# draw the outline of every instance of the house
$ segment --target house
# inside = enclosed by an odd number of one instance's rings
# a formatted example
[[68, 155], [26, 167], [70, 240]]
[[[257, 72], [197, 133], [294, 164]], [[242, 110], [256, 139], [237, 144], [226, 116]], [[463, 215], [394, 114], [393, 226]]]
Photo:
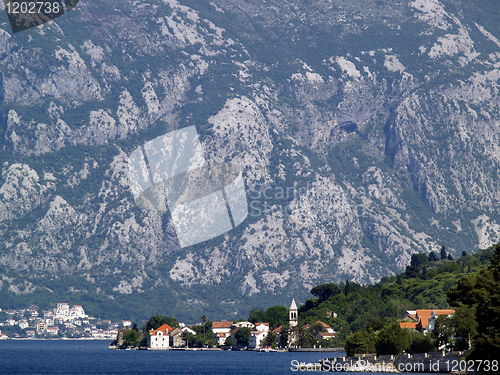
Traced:
[[6, 334], [0, 333], [0, 340], [4, 340], [9, 338]]
[[[123, 346], [123, 342], [124, 340], [123, 338], [124, 334], [130, 329], [127, 327], [125, 328], [123, 328], [117, 331], [117, 334], [116, 338], [117, 344], [118, 347]], [[88, 327], [84, 329], [87, 330]]]
[[188, 327], [185, 326], [181, 328], [183, 332], [187, 332], [191, 334], [196, 335], [196, 332], [192, 329]]
[[38, 334], [40, 334], [44, 333], [47, 327], [46, 323], [44, 322], [37, 322], [36, 325], [36, 330]]
[[230, 333], [230, 336], [235, 344], [238, 345], [238, 341], [235, 336], [236, 332], [241, 328], [238, 327], [233, 329], [232, 329]]
[[268, 334], [268, 332], [253, 330], [250, 334], [248, 347], [252, 349], [254, 349], [261, 346], [261, 343], [265, 338]]
[[57, 326], [53, 326], [51, 327], [47, 327], [46, 330], [47, 334], [54, 335], [58, 335], [59, 333], [59, 328]]
[[417, 310], [406, 310], [403, 314], [402, 319], [405, 320], [417, 321], [416, 314], [417, 316]]
[[130, 327], [132, 324], [132, 322], [127, 320], [123, 320], [122, 323], [123, 327]]
[[214, 334], [223, 333], [229, 333], [231, 332], [231, 328], [233, 324], [232, 322], [222, 321], [220, 322], [212, 322], [212, 331]]
[[25, 329], [29, 327], [29, 325], [28, 321], [24, 320], [20, 320], [18, 324], [21, 329]]
[[283, 326], [281, 325], [279, 326], [273, 330], [272, 329], [272, 333], [281, 334], [281, 331]]
[[264, 332], [268, 332], [269, 330], [269, 323], [256, 322], [255, 325], [254, 329], [257, 331]]
[[267, 323], [256, 323], [256, 327], [255, 328], [251, 333], [249, 339], [249, 348], [253, 348], [254, 349], [260, 347], [262, 342], [267, 336], [269, 333], [269, 324]]
[[35, 338], [35, 331], [33, 330], [27, 330], [26, 332], [27, 338]]
[[101, 340], [109, 338], [108, 337], [108, 333], [105, 331], [101, 329], [99, 329], [95, 331], [92, 331], [91, 335], [93, 339], [97, 339]]
[[423, 333], [434, 330], [435, 322], [438, 316], [443, 315], [449, 316], [453, 314], [455, 310], [449, 309], [418, 309], [416, 310], [407, 310], [403, 315], [404, 322], [399, 323], [401, 328], [411, 329], [415, 329]]
[[176, 328], [172, 330], [169, 335], [170, 337], [170, 342], [169, 342], [171, 347], [180, 347], [185, 345], [185, 343], [182, 337], [183, 332], [181, 328]]
[[169, 349], [169, 345], [170, 339], [169, 335], [173, 330], [168, 324], [164, 324], [157, 329], [153, 330], [149, 330], [147, 343], [148, 349], [153, 350], [165, 350]]
[[222, 321], [220, 322], [212, 322], [212, 331], [214, 334], [214, 340], [216, 344], [217, 345], [221, 345], [219, 346], [225, 345], [226, 338], [230, 336], [231, 334], [231, 328], [233, 324], [234, 323], [226, 321]]
[[329, 317], [333, 318], [337, 318], [338, 314], [334, 311], [327, 311], [326, 316]]
[[221, 332], [214, 334], [214, 340], [216, 344], [221, 346], [225, 345], [225, 342], [228, 336], [229, 338], [230, 334], [230, 333]]
[[335, 331], [329, 326], [321, 321], [317, 321], [317, 322], [313, 324], [319, 324], [324, 328], [322, 329], [328, 333], [335, 333]]
[[12, 319], [7, 319], [6, 322], [8, 325], [12, 326], [16, 325], [17, 321], [16, 323], [16, 320]]

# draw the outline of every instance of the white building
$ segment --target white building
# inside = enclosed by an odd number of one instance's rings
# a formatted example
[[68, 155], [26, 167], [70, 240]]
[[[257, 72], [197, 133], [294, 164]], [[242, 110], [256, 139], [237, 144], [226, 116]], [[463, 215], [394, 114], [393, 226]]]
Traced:
[[256, 322], [254, 328], [251, 333], [249, 339], [249, 348], [255, 349], [256, 348], [262, 346], [261, 343], [268, 334], [269, 330], [269, 323]]
[[71, 309], [67, 303], [58, 303], [56, 309], [54, 309], [54, 314], [55, 318], [62, 318], [64, 321], [85, 318], [89, 317], [85, 313], [84, 309], [79, 305], [74, 305]]
[[268, 334], [268, 332], [256, 331], [252, 331], [249, 338], [249, 348], [254, 349], [260, 347], [262, 342]]
[[181, 328], [183, 332], [187, 332], [191, 334], [196, 335], [196, 331], [195, 331], [192, 329], [188, 327], [185, 326]]
[[255, 323], [255, 328], [253, 328], [257, 331], [264, 332], [268, 332], [269, 330], [269, 323], [266, 323], [259, 322]]
[[148, 334], [148, 339], [147, 344], [149, 350], [169, 350], [169, 344], [170, 338], [169, 333], [174, 330], [167, 324], [164, 324], [155, 330], [150, 330]]
[[231, 332], [231, 328], [233, 324], [234, 323], [225, 321], [227, 322], [222, 321], [224, 322], [212, 322], [212, 331], [214, 334], [223, 333], [229, 333]]
[[225, 342], [227, 338], [228, 337], [232, 334], [229, 333], [219, 332], [215, 334], [214, 335], [214, 340], [216, 344], [217, 345], [221, 345], [221, 346], [225, 345]]

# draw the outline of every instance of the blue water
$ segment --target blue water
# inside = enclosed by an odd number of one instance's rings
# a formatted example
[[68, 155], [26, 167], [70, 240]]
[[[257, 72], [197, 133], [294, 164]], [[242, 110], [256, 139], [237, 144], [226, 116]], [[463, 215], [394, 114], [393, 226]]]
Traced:
[[0, 374], [24, 374], [28, 375], [43, 374], [63, 374], [67, 375], [76, 374], [135, 374], [161, 375], [168, 374], [181, 375], [185, 374], [196, 375], [234, 375], [245, 374], [252, 375], [301, 373], [292, 371], [292, 360], [309, 363], [317, 362], [321, 358], [337, 356], [337, 353], [269, 353], [225, 351], [177, 351], [109, 350], [107, 341], [62, 340], [52, 341], [30, 340], [1, 340], [0, 345]]

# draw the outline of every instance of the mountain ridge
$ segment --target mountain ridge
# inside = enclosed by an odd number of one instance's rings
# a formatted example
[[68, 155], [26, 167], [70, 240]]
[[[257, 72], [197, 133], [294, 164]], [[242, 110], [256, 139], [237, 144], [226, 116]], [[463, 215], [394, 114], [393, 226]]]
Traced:
[[[81, 3], [70, 13], [38, 28], [10, 35], [5, 22], [0, 40], [2, 140], [0, 202], [0, 264], [4, 277], [20, 279], [10, 298], [21, 298], [25, 280], [42, 289], [58, 277], [67, 291], [82, 284], [107, 298], [130, 297], [161, 290], [172, 299], [183, 298], [190, 309], [202, 304], [216, 310], [221, 302], [203, 295], [203, 289], [218, 289], [231, 305], [241, 300], [288, 299], [293, 295], [303, 295], [320, 282], [350, 280], [369, 283], [401, 271], [408, 264], [412, 253], [436, 250], [445, 245], [455, 256], [465, 250], [485, 248], [500, 240], [499, 191], [498, 93], [500, 30], [492, 10], [499, 8], [489, 0], [479, 6], [458, 1], [419, 0], [352, 4], [339, 1], [303, 2], [180, 1], [168, 0], [140, 4], [127, 1]], [[135, 204], [128, 187], [127, 158], [135, 148], [159, 135], [195, 124], [208, 161], [236, 163], [243, 170], [250, 215], [241, 226], [222, 236], [186, 249], [179, 249], [169, 213], [142, 212]]]

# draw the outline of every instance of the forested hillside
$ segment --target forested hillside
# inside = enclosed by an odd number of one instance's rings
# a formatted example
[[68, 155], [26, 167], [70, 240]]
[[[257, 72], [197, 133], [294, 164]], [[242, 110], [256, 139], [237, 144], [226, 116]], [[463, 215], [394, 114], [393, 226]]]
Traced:
[[[364, 286], [348, 281], [337, 285], [332, 283], [323, 284], [312, 288], [311, 293], [317, 297], [309, 299], [299, 307], [299, 326], [308, 323], [313, 323], [320, 320], [332, 327], [338, 334], [334, 341], [321, 343], [330, 346], [343, 346], [348, 335], [365, 330], [369, 327], [380, 329], [387, 323], [401, 321], [404, 311], [419, 309], [452, 309], [448, 297], [448, 292], [459, 285], [459, 281], [466, 277], [473, 277], [489, 265], [489, 260], [496, 248], [492, 247], [472, 255], [463, 254], [459, 259], [448, 259], [447, 253], [442, 261], [437, 254], [415, 254], [412, 258], [412, 264], [407, 267], [404, 273], [388, 278], [384, 278], [374, 285]], [[339, 315], [335, 318], [328, 315], [329, 311], [334, 311]]]

